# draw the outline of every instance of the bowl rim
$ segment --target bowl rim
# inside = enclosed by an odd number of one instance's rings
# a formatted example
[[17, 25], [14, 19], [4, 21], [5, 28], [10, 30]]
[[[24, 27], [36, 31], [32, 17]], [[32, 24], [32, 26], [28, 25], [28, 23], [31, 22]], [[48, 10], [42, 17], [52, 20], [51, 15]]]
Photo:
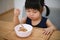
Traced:
[[[14, 28], [15, 32], [17, 32], [22, 33], [20, 32], [24, 33], [29, 32], [33, 30], [33, 27], [31, 25], [27, 24], [25, 24], [31, 26], [31, 30], [27, 30], [26, 32], [16, 30], [16, 27], [20, 27], [17, 25], [22, 25], [20, 24], [16, 25]], [[25, 25], [24, 23], [23, 25]]]

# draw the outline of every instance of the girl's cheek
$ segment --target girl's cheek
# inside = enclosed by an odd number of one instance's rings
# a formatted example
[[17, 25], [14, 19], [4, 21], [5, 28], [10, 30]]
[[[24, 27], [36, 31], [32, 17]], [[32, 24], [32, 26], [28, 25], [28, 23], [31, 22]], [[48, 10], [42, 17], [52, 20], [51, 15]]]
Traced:
[[29, 17], [31, 16], [29, 14], [25, 14]]

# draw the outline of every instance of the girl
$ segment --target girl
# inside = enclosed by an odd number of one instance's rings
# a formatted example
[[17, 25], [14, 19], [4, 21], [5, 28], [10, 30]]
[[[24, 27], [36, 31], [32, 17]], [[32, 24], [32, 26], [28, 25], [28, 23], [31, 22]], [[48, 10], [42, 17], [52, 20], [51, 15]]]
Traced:
[[[44, 34], [46, 34], [47, 35], [52, 32], [56, 29], [49, 19], [42, 16], [42, 13], [44, 9], [43, 9], [45, 5], [48, 11], [49, 11], [47, 7], [44, 3], [44, 0], [26, 0], [25, 4], [25, 8], [27, 16], [28, 17], [26, 17], [22, 19], [22, 23], [30, 24], [31, 25], [35, 27], [45, 28], [44, 29], [43, 35]], [[17, 9], [14, 11], [14, 24], [16, 25], [20, 23], [18, 19], [18, 18], [20, 11], [21, 10]], [[48, 12], [47, 13], [48, 15]]]

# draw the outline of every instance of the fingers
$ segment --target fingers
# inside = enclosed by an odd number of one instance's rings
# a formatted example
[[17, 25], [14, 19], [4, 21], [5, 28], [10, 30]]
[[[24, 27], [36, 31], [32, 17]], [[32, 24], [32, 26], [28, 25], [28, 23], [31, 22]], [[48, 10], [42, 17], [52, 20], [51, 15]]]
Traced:
[[18, 16], [20, 14], [20, 10], [18, 9], [14, 9], [14, 16]]
[[43, 34], [47, 35], [50, 34], [50, 30], [44, 29], [44, 30]]
[[50, 32], [51, 31], [44, 31], [43, 34], [48, 35]]
[[15, 13], [20, 13], [20, 10], [19, 9], [15, 9], [14, 12]]

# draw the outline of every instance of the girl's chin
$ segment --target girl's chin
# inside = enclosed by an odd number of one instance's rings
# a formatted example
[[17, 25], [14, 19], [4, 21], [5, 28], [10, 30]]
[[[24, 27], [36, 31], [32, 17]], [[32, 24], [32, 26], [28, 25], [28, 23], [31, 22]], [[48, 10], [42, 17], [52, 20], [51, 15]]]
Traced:
[[37, 18], [32, 17], [28, 17], [32, 20], [35, 20]]
[[29, 18], [32, 20], [37, 20], [34, 18]]
[[30, 17], [30, 19], [35, 19], [32, 17]]

